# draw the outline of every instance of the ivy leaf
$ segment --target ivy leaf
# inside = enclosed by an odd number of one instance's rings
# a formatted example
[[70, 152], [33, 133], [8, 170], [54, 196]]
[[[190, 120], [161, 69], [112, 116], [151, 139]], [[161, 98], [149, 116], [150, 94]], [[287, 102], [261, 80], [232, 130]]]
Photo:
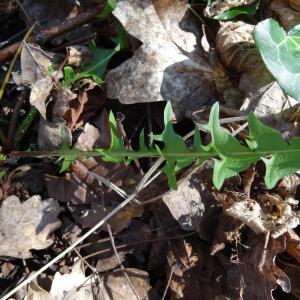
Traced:
[[253, 32], [253, 38], [260, 52], [266, 66], [278, 82], [281, 88], [288, 94], [300, 102], [300, 25], [295, 26], [293, 29], [286, 33], [274, 19], [267, 19], [257, 24]]
[[215, 150], [215, 153], [219, 155], [220, 159], [221, 160], [215, 159], [215, 163], [213, 175], [213, 182], [217, 189], [221, 188], [225, 179], [236, 175], [240, 172], [245, 170], [249, 167], [251, 163], [254, 163], [260, 159], [260, 156], [254, 152], [252, 152], [248, 147], [241, 145], [239, 141], [230, 134], [226, 129], [221, 127], [219, 121], [219, 104], [215, 103], [212, 108], [210, 114], [209, 123], [205, 128], [211, 132], [212, 141], [209, 147]]
[[300, 167], [300, 138], [296, 137], [290, 140], [289, 144], [284, 140], [279, 132], [265, 125], [255, 117], [254, 113], [250, 113], [248, 118], [250, 133], [254, 138], [256, 142], [256, 152], [262, 151], [263, 155], [261, 156], [268, 156], [264, 152], [271, 154], [271, 158], [262, 158], [266, 166], [265, 182], [267, 187], [270, 189], [274, 187], [280, 178], [289, 175], [297, 171]]
[[255, 14], [260, 4], [260, 0], [258, 0], [253, 3], [249, 5], [245, 5], [237, 7], [234, 7], [214, 17], [214, 19], [223, 20], [230, 20], [242, 14], [253, 15]]

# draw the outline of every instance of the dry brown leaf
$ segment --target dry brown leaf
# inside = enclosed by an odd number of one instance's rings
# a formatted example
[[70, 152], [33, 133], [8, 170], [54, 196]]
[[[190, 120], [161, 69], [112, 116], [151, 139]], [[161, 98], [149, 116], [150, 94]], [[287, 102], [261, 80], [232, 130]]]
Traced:
[[8, 256], [26, 259], [32, 257], [30, 249], [40, 250], [49, 247], [53, 242], [52, 238], [50, 237], [51, 233], [57, 229], [62, 223], [56, 218], [60, 212], [60, 208], [57, 202], [52, 199], [41, 200], [40, 196], [36, 195], [21, 203], [17, 196], [11, 196], [5, 199], [0, 209], [0, 256]]
[[292, 230], [289, 230], [285, 235], [287, 243], [286, 249], [289, 255], [291, 255], [300, 265], [300, 238], [296, 232]]
[[190, 177], [188, 177], [178, 184], [178, 189], [171, 191], [162, 198], [164, 202], [168, 207], [173, 216], [184, 230], [197, 230], [202, 238], [207, 240], [212, 234], [211, 229], [215, 220], [212, 216], [218, 211], [217, 204], [214, 197], [211, 192], [212, 185], [208, 178], [209, 178], [208, 174], [212, 172], [211, 168], [205, 165], [202, 170], [194, 174]]
[[235, 219], [240, 221], [248, 226], [257, 234], [265, 233], [269, 232], [273, 238], [277, 238], [286, 232], [298, 226], [300, 219], [299, 213], [294, 212], [289, 204], [277, 197], [269, 195], [262, 195], [259, 200], [260, 204], [255, 200], [244, 197], [244, 199], [240, 201], [233, 201], [231, 205], [225, 209], [226, 214], [227, 214]]
[[[72, 267], [72, 272], [69, 274], [61, 274], [56, 271], [52, 284], [51, 289], [48, 293], [35, 281], [30, 284], [29, 290], [24, 300], [59, 300], [63, 299], [68, 300], [93, 300], [97, 299], [106, 300], [130, 300], [135, 299], [135, 295], [126, 278], [123, 271], [118, 270], [114, 272], [108, 273], [103, 276], [85, 276], [84, 267], [82, 261], [77, 260]], [[150, 286], [148, 273], [137, 269], [128, 268], [125, 269], [136, 292], [140, 299], [156, 300], [160, 299], [154, 289]]]
[[120, 0], [113, 13], [120, 21], [128, 33], [139, 39], [143, 44], [134, 54], [132, 58], [128, 60], [115, 69], [109, 72], [107, 78], [107, 94], [109, 98], [117, 98], [124, 104], [170, 100], [176, 114], [181, 116], [188, 115], [205, 103], [214, 100], [215, 90], [212, 76], [214, 72], [204, 55], [203, 51], [197, 45], [196, 37], [200, 37], [199, 29], [195, 25], [187, 13], [186, 1], [178, 0], [173, 1], [165, 0], [161, 1], [155, 0]]
[[174, 272], [171, 278], [170, 285], [171, 299], [189, 299], [193, 300], [204, 299], [215, 299], [215, 297], [221, 293], [221, 280], [218, 280], [224, 275], [213, 257], [208, 254], [206, 246], [198, 241], [193, 241], [189, 242], [184, 239], [173, 240], [167, 257], [168, 261], [168, 266], [167, 279], [169, 279], [170, 271], [174, 266]]
[[53, 85], [53, 83], [52, 78], [47, 76], [42, 78], [35, 82], [32, 88], [29, 101], [30, 101], [30, 104], [34, 106], [39, 112], [44, 119], [46, 119], [46, 101], [48, 98], [52, 89]]
[[[131, 300], [136, 298], [136, 297], [132, 289], [124, 275], [123, 270], [118, 270], [104, 275], [104, 284], [106, 288], [107, 292], [110, 296], [107, 300], [111, 299], [118, 300]], [[149, 276], [147, 272], [133, 268], [126, 268], [125, 270], [136, 292], [140, 299], [151, 300], [156, 300], [161, 299], [154, 289], [153, 289], [149, 283]]]
[[[247, 24], [241, 21], [236, 22], [227, 22], [222, 25], [217, 35], [217, 48], [224, 64], [228, 67], [232, 68], [241, 74], [239, 85], [239, 90], [245, 94], [244, 102], [240, 109], [246, 112], [254, 111], [257, 116], [263, 118], [268, 122], [274, 120], [273, 115], [278, 113], [285, 109], [289, 108], [296, 104], [296, 100], [284, 94], [280, 87], [266, 68], [262, 60], [259, 52], [252, 37], [252, 33], [254, 25]], [[276, 127], [282, 131], [286, 129], [286, 124], [276, 124]], [[271, 120], [266, 119], [271, 117]]]
[[247, 5], [249, 5], [255, 2], [257, 0], [214, 0], [211, 5], [207, 5], [207, 6], [204, 12], [206, 16], [211, 17], [218, 15], [230, 9], [231, 8]]
[[41, 286], [35, 281], [31, 282], [29, 286], [28, 292], [24, 300], [58, 300], [65, 299], [70, 300], [74, 299], [79, 300], [91, 300], [95, 299], [96, 294], [93, 290], [93, 285], [97, 284], [96, 280], [92, 276], [88, 277], [85, 276], [84, 266], [82, 261], [76, 260], [73, 266], [70, 274], [63, 274], [63, 275], [58, 272], [55, 273], [52, 283], [50, 291], [48, 292]]
[[[76, 16], [78, 12], [78, 8], [75, 1], [71, 0], [45, 0], [41, 1], [29, 0], [23, 0], [22, 5], [27, 14], [34, 20], [39, 22], [44, 24], [43, 25], [52, 23], [59, 20], [64, 21], [69, 18]], [[29, 21], [25, 18], [24, 19], [25, 21]], [[24, 15], [21, 16], [25, 17]]]
[[290, 1], [286, 0], [272, 0], [270, 5], [270, 9], [273, 10], [278, 17], [280, 21], [280, 23], [284, 28], [287, 31], [291, 29], [300, 23], [300, 4], [298, 0], [294, 0]]
[[247, 24], [241, 21], [235, 22], [227, 22], [223, 23], [218, 32], [216, 40], [217, 48], [220, 54], [223, 63], [228, 67], [233, 68], [238, 72], [243, 73], [243, 72], [260, 74], [265, 68], [259, 51], [255, 45], [252, 35], [254, 25]]
[[52, 94], [54, 101], [54, 103], [52, 111], [52, 121], [54, 124], [61, 123], [65, 123], [65, 120], [62, 118], [65, 113], [69, 108], [69, 102], [77, 98], [77, 94], [73, 93], [70, 89], [66, 88], [59, 88], [52, 93]]
[[296, 192], [298, 187], [300, 183], [300, 178], [298, 174], [291, 174], [293, 175], [286, 176], [282, 178], [282, 179], [277, 186], [276, 189], [279, 195], [284, 199], [288, 198], [289, 197], [295, 197]]
[[87, 65], [91, 63], [93, 58], [93, 55], [91, 51], [87, 46], [81, 45], [75, 45], [73, 46], [67, 47], [66, 49], [68, 53], [68, 60], [67, 65], [75, 66], [76, 67], [80, 67], [84, 65]]
[[61, 177], [57, 177], [45, 175], [46, 186], [47, 188], [48, 196], [60, 202], [70, 202], [74, 204], [91, 204], [92, 201], [96, 201], [99, 197], [92, 189], [88, 188], [88, 186], [73, 173], [66, 173], [65, 178]]
[[69, 145], [73, 144], [72, 143], [72, 136], [71, 132], [69, 128], [63, 124], [54, 124], [45, 120], [42, 118], [40, 118], [38, 133], [38, 146], [39, 150], [53, 150], [58, 148], [64, 144], [62, 143], [66, 143]]
[[97, 87], [87, 91], [86, 89], [79, 91], [78, 97], [68, 103], [68, 108], [63, 115], [63, 119], [67, 122], [68, 127], [71, 129], [75, 129], [84, 124], [88, 121], [90, 122], [95, 117], [100, 114], [106, 102], [106, 99], [101, 88]]
[[[22, 49], [20, 60], [21, 60], [21, 74], [13, 73], [13, 77], [16, 83], [19, 85], [23, 84], [28, 85], [32, 85], [36, 82], [44, 77], [49, 74], [49, 68], [54, 65], [58, 63], [60, 59], [58, 55], [54, 53], [43, 50], [38, 44], [27, 43]], [[57, 79], [61, 78], [63, 72], [59, 72]]]
[[275, 259], [278, 253], [285, 251], [285, 242], [283, 236], [275, 240], [271, 238], [265, 250], [265, 239], [264, 235], [255, 236], [254, 234], [249, 236], [248, 241], [245, 241], [247, 247], [243, 249], [239, 255], [240, 263], [233, 264], [226, 260], [223, 256], [218, 256], [220, 260], [223, 260], [223, 264], [227, 271], [227, 276], [228, 296], [232, 299], [257, 299], [274, 300], [272, 292], [276, 287], [278, 283], [286, 294], [290, 292], [290, 283], [289, 279], [285, 273], [275, 265]]
[[211, 248], [211, 255], [214, 255], [221, 250], [225, 248], [226, 243], [240, 242], [240, 231], [239, 231], [241, 224], [241, 222], [230, 217], [224, 213], [222, 213], [218, 218], [218, 223], [216, 228], [214, 232], [214, 236]]

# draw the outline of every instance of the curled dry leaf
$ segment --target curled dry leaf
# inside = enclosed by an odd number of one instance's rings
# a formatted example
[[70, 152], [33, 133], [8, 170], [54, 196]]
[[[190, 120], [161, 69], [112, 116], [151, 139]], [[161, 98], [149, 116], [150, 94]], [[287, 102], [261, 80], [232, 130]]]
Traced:
[[[217, 35], [217, 48], [220, 54], [223, 63], [228, 67], [233, 69], [241, 74], [239, 85], [239, 89], [245, 94], [244, 102], [241, 109], [247, 112], [253, 110], [258, 117], [267, 117], [274, 119], [271, 115], [279, 113], [284, 109], [290, 108], [298, 102], [294, 99], [285, 95], [280, 87], [266, 68], [252, 37], [254, 25], [247, 24], [241, 21], [236, 22], [229, 22], [223, 23]], [[284, 126], [284, 124], [276, 124], [276, 127]], [[264, 121], [269, 122], [267, 118]], [[283, 130], [283, 128], [277, 128]]]
[[95, 279], [91, 276], [87, 278], [85, 275], [83, 262], [78, 260], [73, 264], [72, 270], [70, 274], [61, 274], [58, 272], [55, 273], [52, 283], [50, 291], [48, 292], [41, 286], [35, 281], [31, 282], [29, 286], [28, 292], [25, 298], [27, 300], [56, 300], [65, 299], [72, 300], [70, 299], [85, 300], [91, 300], [95, 299], [96, 294], [93, 290], [93, 285], [97, 283]]
[[170, 274], [170, 269], [174, 267], [174, 272], [171, 278], [170, 285], [171, 299], [216, 299], [215, 297], [221, 294], [221, 282], [224, 274], [214, 257], [210, 256], [204, 243], [200, 243], [193, 240], [189, 242], [184, 239], [179, 239], [171, 242], [171, 247], [167, 256], [168, 262], [167, 280]]
[[249, 5], [255, 2], [257, 0], [216, 0], [211, 3], [211, 5], [207, 5], [207, 6], [204, 12], [206, 16], [210, 17], [218, 15], [230, 9], [230, 8], [242, 6], [247, 5]]
[[248, 241], [243, 242], [247, 245], [239, 254], [240, 263], [236, 264], [229, 263], [229, 261], [224, 262], [224, 257], [219, 256], [227, 270], [227, 277], [228, 295], [230, 299], [259, 299], [274, 300], [272, 292], [278, 284], [282, 288], [284, 292], [289, 293], [291, 288], [289, 279], [283, 271], [274, 264], [277, 254], [285, 251], [285, 241], [283, 237], [281, 237], [275, 240], [271, 238], [266, 248], [264, 235], [255, 236], [254, 234], [249, 236]]
[[53, 92], [52, 95], [53, 95], [54, 103], [52, 111], [52, 122], [56, 124], [57, 123], [65, 123], [65, 121], [63, 118], [64, 115], [69, 108], [69, 102], [77, 98], [77, 94], [73, 93], [70, 89], [66, 88], [59, 88]]
[[300, 183], [300, 178], [297, 174], [293, 174], [293, 175], [286, 176], [282, 178], [282, 179], [277, 186], [277, 191], [280, 196], [284, 199], [290, 197], [295, 197], [296, 192], [298, 187]]
[[260, 74], [265, 68], [258, 49], [257, 48], [252, 37], [254, 26], [241, 21], [236, 22], [224, 22], [218, 32], [216, 41], [217, 47], [221, 57], [223, 63], [228, 67], [234, 68], [238, 72], [242, 73], [245, 72], [256, 73]]
[[115, 69], [109, 72], [107, 78], [107, 94], [109, 98], [117, 98], [124, 104], [170, 100], [176, 114], [182, 116], [187, 115], [197, 108], [213, 99], [215, 91], [212, 75], [213, 71], [202, 50], [197, 45], [196, 37], [200, 38], [199, 29], [195, 25], [191, 16], [187, 14], [186, 2], [181, 0], [170, 1], [146, 0], [142, 1], [136, 0], [120, 0], [113, 13], [120, 21], [128, 33], [139, 39], [143, 44], [134, 54], [132, 58], [128, 60]]
[[52, 199], [41, 200], [40, 196], [36, 195], [21, 203], [17, 196], [11, 196], [5, 199], [0, 209], [0, 256], [8, 256], [26, 259], [32, 257], [30, 249], [40, 250], [49, 247], [53, 242], [52, 238], [50, 237], [51, 233], [57, 229], [62, 223], [56, 218], [60, 212], [60, 208], [57, 202]]
[[29, 101], [30, 101], [30, 104], [34, 106], [39, 112], [44, 119], [46, 119], [46, 101], [48, 98], [53, 86], [52, 78], [47, 76], [42, 78], [35, 82], [32, 88]]
[[284, 28], [284, 29], [288, 31], [289, 30], [300, 23], [300, 4], [298, 0], [272, 0], [270, 5], [270, 9], [275, 12], [279, 19], [281, 24]]
[[77, 67], [81, 67], [81, 66], [90, 64], [92, 62], [93, 56], [92, 52], [87, 46], [81, 45], [75, 45], [73, 46], [67, 47], [68, 56], [68, 60], [67, 65], [69, 65]]
[[[19, 85], [25, 84], [26, 85], [32, 85], [36, 82], [44, 77], [50, 73], [50, 69], [53, 65], [58, 64], [60, 58], [57, 54], [47, 51], [43, 50], [39, 45], [31, 43], [26, 43], [22, 50], [20, 59], [21, 61], [21, 74], [13, 73], [13, 77], [15, 82]], [[56, 78], [61, 78], [62, 74], [61, 71]]]
[[243, 197], [244, 200], [234, 199], [232, 203], [227, 205], [225, 209], [226, 214], [227, 214], [233, 218], [240, 221], [248, 226], [257, 234], [265, 233], [269, 232], [273, 238], [277, 238], [286, 232], [298, 226], [300, 222], [300, 218], [299, 214], [294, 212], [289, 204], [278, 197], [267, 195], [260, 196], [259, 202], [249, 198]]

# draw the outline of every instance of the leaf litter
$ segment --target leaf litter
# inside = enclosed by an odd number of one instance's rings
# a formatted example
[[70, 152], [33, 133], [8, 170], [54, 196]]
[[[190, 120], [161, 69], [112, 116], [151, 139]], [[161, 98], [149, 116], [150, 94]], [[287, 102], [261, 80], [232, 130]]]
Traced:
[[[0, 130], [1, 170], [0, 291], [2, 297], [26, 275], [31, 274], [22, 295], [14, 294], [15, 299], [189, 299], [283, 299], [283, 295], [299, 297], [299, 197], [298, 153], [292, 156], [291, 149], [296, 152], [299, 144], [297, 75], [298, 35], [299, 3], [293, 0], [287, 1], [274, 0], [267, 4], [257, 1], [174, 1], [160, 0], [56, 1], [52, 3], [26, 0], [16, 6], [20, 16], [5, 8], [9, 23], [0, 22], [8, 36], [7, 44], [19, 41], [18, 36], [10, 39], [14, 30], [11, 22], [30, 25], [35, 19], [39, 25], [29, 41], [25, 42], [1, 101]], [[144, 181], [154, 162], [153, 152], [167, 158], [164, 167], [136, 194], [140, 180]], [[54, 264], [50, 260], [88, 232], [83, 242]], [[94, 227], [108, 214], [115, 211], [131, 193], [133, 200], [98, 229]], [[190, 166], [195, 157], [189, 159], [195, 149], [205, 155], [213, 152], [213, 161], [198, 160], [198, 164]], [[181, 139], [194, 127], [190, 124], [196, 119], [200, 129], [194, 132], [194, 138]], [[148, 152], [149, 156], [135, 159], [129, 151]], [[15, 138], [13, 132], [27, 128], [21, 140]], [[173, 151], [182, 152], [188, 157], [172, 158]], [[91, 155], [73, 154], [75, 149], [89, 151]], [[46, 269], [36, 278], [34, 271], [46, 265]], [[30, 107], [35, 107], [38, 116], [31, 118]], [[58, 151], [58, 160], [52, 160], [51, 150]], [[107, 156], [94, 158], [94, 149]], [[113, 156], [121, 147], [125, 155]], [[5, 48], [0, 48], [0, 58], [6, 55]], [[170, 102], [163, 116], [164, 101]], [[268, 19], [274, 13], [280, 22]], [[42, 153], [30, 154], [32, 150], [47, 151]], [[9, 148], [6, 138], [15, 142]], [[14, 157], [19, 153], [25, 154], [24, 158]], [[93, 17], [88, 17], [94, 7]], [[240, 154], [233, 158], [231, 152]], [[269, 155], [257, 155], [258, 151]]]

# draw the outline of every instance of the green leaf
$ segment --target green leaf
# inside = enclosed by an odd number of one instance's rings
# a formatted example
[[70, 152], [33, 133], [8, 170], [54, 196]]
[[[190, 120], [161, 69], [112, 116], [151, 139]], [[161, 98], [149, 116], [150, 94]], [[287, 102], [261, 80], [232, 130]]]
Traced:
[[225, 179], [236, 175], [240, 172], [245, 170], [253, 163], [260, 159], [260, 156], [250, 150], [248, 147], [241, 145], [239, 141], [235, 138], [225, 129], [220, 126], [219, 121], [219, 107], [218, 103], [213, 105], [210, 114], [209, 122], [206, 128], [211, 132], [212, 141], [209, 146], [220, 156], [220, 160], [215, 159], [215, 163], [213, 175], [213, 182], [217, 189], [221, 188]]
[[115, 163], [118, 163], [126, 159], [127, 155], [129, 155], [130, 152], [126, 150], [125, 145], [124, 147], [123, 141], [119, 134], [116, 124], [116, 121], [113, 113], [111, 111], [109, 115], [109, 119], [111, 138], [111, 144], [109, 149], [98, 149], [103, 156], [103, 160]]
[[70, 87], [72, 86], [75, 81], [75, 73], [72, 67], [68, 66], [67, 66], [63, 68], [64, 77], [64, 81], [63, 81], [65, 86]]
[[261, 55], [266, 66], [278, 82], [281, 88], [288, 94], [300, 102], [300, 28], [299, 24], [287, 33], [279, 26], [278, 22], [272, 19], [267, 19], [257, 24], [253, 32], [253, 37], [257, 47], [260, 51]]
[[84, 66], [84, 71], [77, 73], [75, 73], [72, 67], [68, 66], [64, 67], [64, 84], [68, 86], [72, 86], [75, 81], [85, 78], [91, 77], [99, 85], [103, 83], [102, 78], [106, 71], [108, 63], [115, 53], [127, 47], [127, 43], [126, 34], [125, 30], [121, 27], [118, 28], [118, 34], [116, 38], [112, 38], [112, 40], [115, 44], [115, 47], [112, 49], [101, 48], [96, 46], [94, 42], [90, 42], [88, 45], [93, 54], [92, 62], [88, 65]]
[[[162, 169], [163, 173], [164, 171], [168, 177], [168, 183], [173, 189], [177, 189], [175, 173], [181, 169], [189, 165], [196, 160], [199, 155], [197, 152], [193, 152], [187, 148], [184, 141], [182, 137], [174, 132], [172, 123], [173, 113], [170, 101], [168, 102], [165, 108], [164, 113], [164, 120], [165, 128], [161, 135], [154, 136], [155, 140], [159, 140], [164, 142], [164, 146], [161, 152], [166, 160], [166, 165]], [[190, 155], [194, 153], [196, 155]]]
[[300, 167], [300, 138], [296, 137], [291, 140], [289, 144], [284, 140], [279, 132], [265, 125], [257, 119], [254, 113], [250, 113], [248, 118], [250, 133], [256, 141], [256, 152], [262, 152], [264, 156], [270, 155], [270, 158], [262, 158], [266, 166], [265, 182], [267, 187], [270, 189], [274, 187], [278, 181], [280, 179], [284, 176], [292, 174], [297, 171]]
[[228, 10], [214, 17], [214, 19], [223, 20], [230, 20], [242, 14], [253, 15], [255, 14], [260, 4], [260, 0], [258, 0], [253, 3], [249, 5], [247, 5], [236, 7], [231, 8]]
[[75, 80], [79, 80], [83, 78], [90, 77], [98, 84], [102, 84], [103, 80], [101, 79], [105, 72], [108, 64], [111, 58], [117, 51], [114, 49], [97, 48], [94, 42], [89, 43], [89, 47], [93, 54], [93, 58], [92, 63], [84, 67], [84, 71], [75, 75]]
[[107, 0], [105, 5], [102, 11], [96, 16], [100, 18], [108, 17], [116, 7], [117, 0]]

